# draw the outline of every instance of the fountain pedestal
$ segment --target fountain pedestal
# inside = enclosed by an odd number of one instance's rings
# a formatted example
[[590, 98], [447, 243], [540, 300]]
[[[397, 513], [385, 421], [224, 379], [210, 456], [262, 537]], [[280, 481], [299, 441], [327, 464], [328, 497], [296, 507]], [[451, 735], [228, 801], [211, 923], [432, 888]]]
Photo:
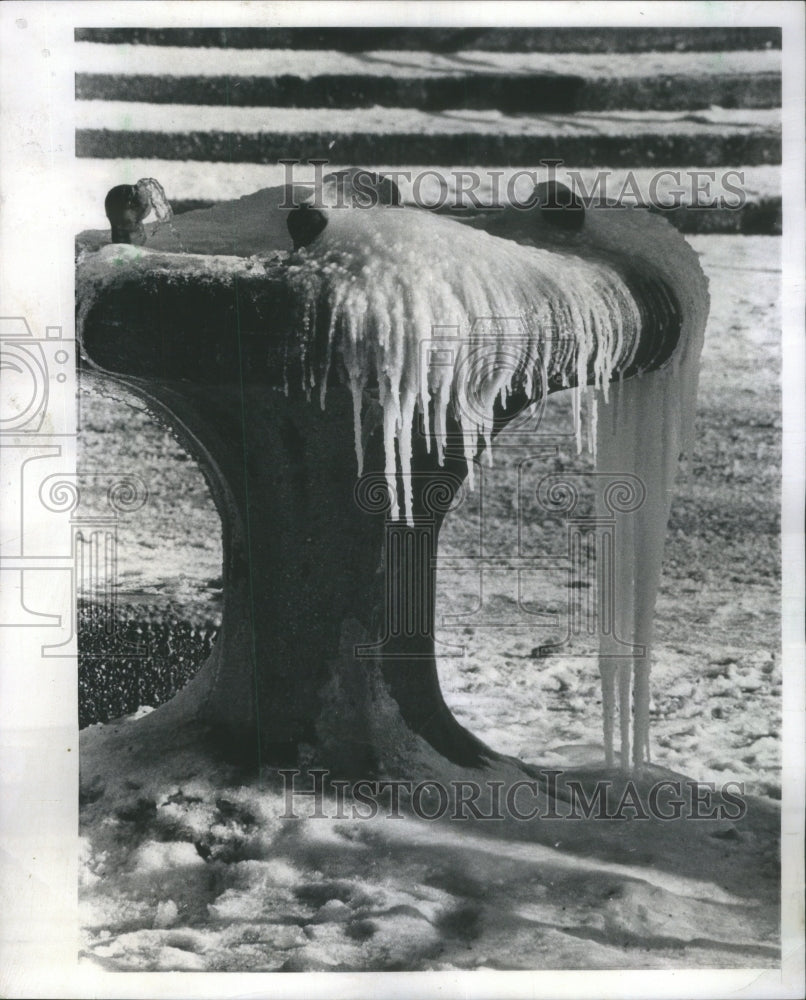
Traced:
[[200, 721], [213, 727], [232, 755], [264, 764], [295, 764], [303, 747], [319, 747], [332, 769], [361, 774], [377, 769], [402, 731], [426, 741], [439, 755], [468, 766], [479, 766], [488, 749], [456, 722], [441, 697], [434, 658], [433, 625], [437, 536], [442, 519], [465, 475], [464, 459], [448, 457], [443, 469], [416, 439], [412, 471], [414, 523], [390, 523], [380, 426], [366, 440], [364, 476], [357, 478], [352, 392], [335, 369], [324, 409], [293, 380], [285, 391], [284, 335], [294, 316], [275, 268], [267, 264], [258, 276], [219, 258], [180, 257], [111, 246], [100, 251], [79, 273], [82, 352], [86, 362], [149, 402], [201, 464], [222, 522], [224, 604], [221, 630], [211, 657], [170, 706], [178, 721]]

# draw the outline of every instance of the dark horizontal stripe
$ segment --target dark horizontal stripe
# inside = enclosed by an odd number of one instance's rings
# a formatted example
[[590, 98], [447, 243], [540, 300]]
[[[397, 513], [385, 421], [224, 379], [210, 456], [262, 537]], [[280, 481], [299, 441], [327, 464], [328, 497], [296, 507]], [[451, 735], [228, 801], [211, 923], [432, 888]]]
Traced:
[[650, 209], [664, 216], [677, 229], [686, 234], [711, 234], [764, 235], [780, 236], [782, 232], [782, 204], [781, 197], [761, 199], [757, 202], [747, 203], [739, 209], [717, 208], [710, 209], [685, 206], [670, 210]]
[[579, 167], [651, 165], [661, 167], [710, 167], [736, 162], [746, 166], [781, 163], [780, 137], [776, 131], [763, 129], [743, 133], [683, 135], [678, 134], [542, 136], [465, 133], [448, 135], [425, 135], [418, 133], [362, 133], [330, 134], [317, 132], [242, 134], [227, 132], [204, 132], [182, 133], [85, 129], [76, 131], [76, 156], [94, 158], [136, 158], [224, 162], [275, 163], [286, 157], [307, 161], [316, 158], [347, 163], [378, 162], [391, 166], [427, 163], [437, 166], [451, 166], [457, 163], [482, 163], [486, 166], [534, 166], [539, 159], [556, 158]]
[[307, 79], [288, 75], [272, 77], [183, 76], [76, 74], [76, 98], [198, 105], [357, 108], [377, 106], [404, 107], [433, 111], [456, 109], [496, 109], [506, 113], [598, 111], [624, 108], [650, 110], [700, 109], [715, 105], [725, 108], [773, 108], [781, 105], [781, 82], [779, 73], [750, 74], [593, 79], [559, 75], [503, 75], [479, 74], [457, 77], [398, 78], [366, 75], [322, 75]]
[[[683, 206], [673, 210], [649, 209], [664, 216], [676, 228], [687, 234], [780, 235], [782, 231], [782, 204], [780, 196], [747, 203], [739, 209], [717, 208], [694, 208]], [[178, 199], [171, 202], [175, 214], [213, 206], [219, 202], [200, 199]], [[473, 214], [473, 210], [468, 208], [468, 214]]]
[[231, 48], [332, 49], [344, 51], [415, 50], [450, 52], [463, 50], [552, 52], [556, 51], [607, 52], [740, 50], [781, 48], [781, 29], [776, 27], [745, 28], [447, 28], [79, 28], [75, 29], [75, 40], [109, 44], [131, 44]]

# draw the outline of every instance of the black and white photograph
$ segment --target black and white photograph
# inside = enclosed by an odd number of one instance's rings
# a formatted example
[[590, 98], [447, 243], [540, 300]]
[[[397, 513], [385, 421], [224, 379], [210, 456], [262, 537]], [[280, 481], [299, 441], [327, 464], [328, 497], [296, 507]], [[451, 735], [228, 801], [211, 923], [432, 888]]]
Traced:
[[2, 462], [3, 860], [0, 990], [4, 996], [798, 997], [803, 994], [804, 500], [804, 9], [797, 3], [201, 4], [8, 3], [2, 15]]

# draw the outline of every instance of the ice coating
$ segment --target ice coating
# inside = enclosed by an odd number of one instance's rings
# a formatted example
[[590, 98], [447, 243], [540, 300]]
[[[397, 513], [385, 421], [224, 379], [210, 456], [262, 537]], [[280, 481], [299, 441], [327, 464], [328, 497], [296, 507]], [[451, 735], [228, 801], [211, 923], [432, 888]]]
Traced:
[[[640, 321], [639, 311], [623, 278], [605, 263], [551, 250], [523, 246], [415, 209], [376, 209], [332, 211], [326, 229], [287, 266], [288, 283], [301, 305], [305, 340], [314, 340], [318, 317], [327, 316], [327, 358], [323, 369], [315, 372], [310, 347], [304, 347], [303, 385], [318, 385], [324, 406], [327, 372], [335, 349], [346, 367], [354, 399], [356, 455], [360, 473], [363, 462], [361, 399], [367, 386], [376, 386], [382, 412], [386, 476], [390, 491], [393, 518], [398, 517], [398, 473], [403, 481], [404, 516], [411, 518], [410, 478], [412, 425], [415, 412], [428, 413], [429, 397], [433, 402], [433, 419], [429, 421], [428, 440], [442, 462], [449, 406], [463, 433], [470, 486], [473, 479], [473, 460], [480, 446], [490, 446], [496, 400], [504, 402], [520, 384], [537, 400], [553, 377], [585, 387], [590, 370], [604, 397], [614, 369], [629, 363]], [[452, 367], [431, 362], [423, 345], [434, 338], [434, 327], [453, 327], [465, 346], [470, 346], [474, 319], [493, 319], [485, 330], [484, 366], [478, 382], [469, 385], [455, 376], [463, 367], [463, 358], [457, 356]], [[493, 320], [515, 317], [520, 321], [520, 336], [513, 346], [510, 324]], [[490, 329], [499, 337], [490, 344]]]
[[162, 186], [155, 178], [142, 178], [137, 183], [136, 188], [142, 192], [143, 199], [150, 205], [155, 214], [156, 219], [160, 222], [170, 222], [173, 218], [173, 210], [166, 196]]
[[669, 365], [614, 385], [609, 400], [601, 400], [598, 408], [597, 471], [630, 474], [640, 477], [646, 490], [646, 499], [635, 513], [620, 519], [615, 558], [616, 636], [644, 647], [643, 656], [622, 658], [612, 635], [602, 635], [600, 665], [602, 680], [606, 759], [612, 764], [616, 701], [619, 705], [621, 766], [639, 766], [649, 759], [650, 675], [655, 603], [660, 580], [663, 550], [679, 459], [690, 452], [700, 361], [709, 304], [707, 284], [695, 252], [665, 220], [638, 210], [600, 210], [587, 213], [586, 236], [594, 246], [626, 258], [642, 272], [659, 272], [679, 303], [682, 325], [678, 346]]
[[[523, 245], [521, 231], [506, 239], [413, 209], [333, 211], [323, 232], [289, 264], [288, 281], [304, 307], [304, 336], [313, 341], [318, 315], [327, 317], [327, 356], [324, 368], [302, 367], [306, 388], [318, 382], [324, 406], [328, 368], [336, 349], [347, 370], [354, 401], [356, 454], [360, 473], [363, 461], [362, 400], [365, 388], [376, 385], [382, 414], [385, 468], [394, 519], [398, 517], [398, 473], [402, 477], [404, 515], [411, 519], [411, 437], [414, 412], [426, 413], [431, 399], [430, 443], [442, 461], [449, 409], [463, 431], [470, 487], [478, 445], [489, 448], [496, 399], [504, 402], [518, 383], [534, 400], [547, 393], [549, 383], [573, 384], [578, 446], [582, 447], [581, 395], [588, 392], [588, 434], [599, 472], [635, 476], [643, 482], [647, 497], [636, 511], [619, 519], [615, 554], [615, 629], [601, 637], [599, 664], [602, 682], [606, 764], [615, 764], [614, 741], [617, 704], [622, 768], [649, 760], [649, 682], [654, 612], [670, 505], [679, 457], [690, 443], [700, 357], [708, 308], [707, 285], [695, 253], [669, 224], [642, 211], [604, 208], [587, 212], [583, 232], [565, 244]], [[616, 372], [627, 370], [635, 355], [643, 322], [650, 325], [615, 264], [661, 279], [673, 294], [683, 322], [672, 363], [661, 369], [608, 385]], [[457, 335], [469, 346], [474, 318], [520, 317], [522, 335], [514, 349], [501, 327], [482, 386], [469, 386], [456, 376], [463, 366], [456, 358], [453, 368], [424, 364], [421, 344], [433, 337], [433, 327], [457, 327]]]

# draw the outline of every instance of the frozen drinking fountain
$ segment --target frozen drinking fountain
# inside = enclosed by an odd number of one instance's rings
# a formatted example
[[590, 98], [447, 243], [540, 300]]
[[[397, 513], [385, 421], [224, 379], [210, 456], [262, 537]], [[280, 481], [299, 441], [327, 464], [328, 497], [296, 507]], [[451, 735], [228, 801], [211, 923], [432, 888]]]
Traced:
[[274, 765], [314, 761], [345, 774], [392, 772], [404, 758], [427, 772], [429, 758], [477, 769], [501, 757], [458, 723], [442, 699], [435, 660], [434, 599], [440, 525], [462, 489], [472, 488], [473, 464], [510, 420], [551, 392], [588, 392], [596, 410], [596, 469], [640, 484], [645, 492], [615, 553], [613, 619], [601, 634], [605, 763], [640, 767], [648, 758], [649, 672], [654, 607], [673, 479], [693, 411], [708, 296], [696, 255], [669, 224], [640, 210], [583, 206], [564, 189], [543, 185], [529, 210], [509, 209], [464, 222], [401, 205], [392, 185], [377, 180], [378, 205], [329, 207], [327, 197], [291, 208], [284, 188], [174, 217], [161, 206], [156, 229], [144, 220], [149, 184], [113, 189], [107, 201], [115, 243], [81, 237], [77, 281], [79, 335], [85, 365], [143, 398], [173, 429], [202, 467], [222, 520], [224, 550], [222, 626], [211, 656], [180, 694], [135, 725], [202, 728], [233, 754]]

